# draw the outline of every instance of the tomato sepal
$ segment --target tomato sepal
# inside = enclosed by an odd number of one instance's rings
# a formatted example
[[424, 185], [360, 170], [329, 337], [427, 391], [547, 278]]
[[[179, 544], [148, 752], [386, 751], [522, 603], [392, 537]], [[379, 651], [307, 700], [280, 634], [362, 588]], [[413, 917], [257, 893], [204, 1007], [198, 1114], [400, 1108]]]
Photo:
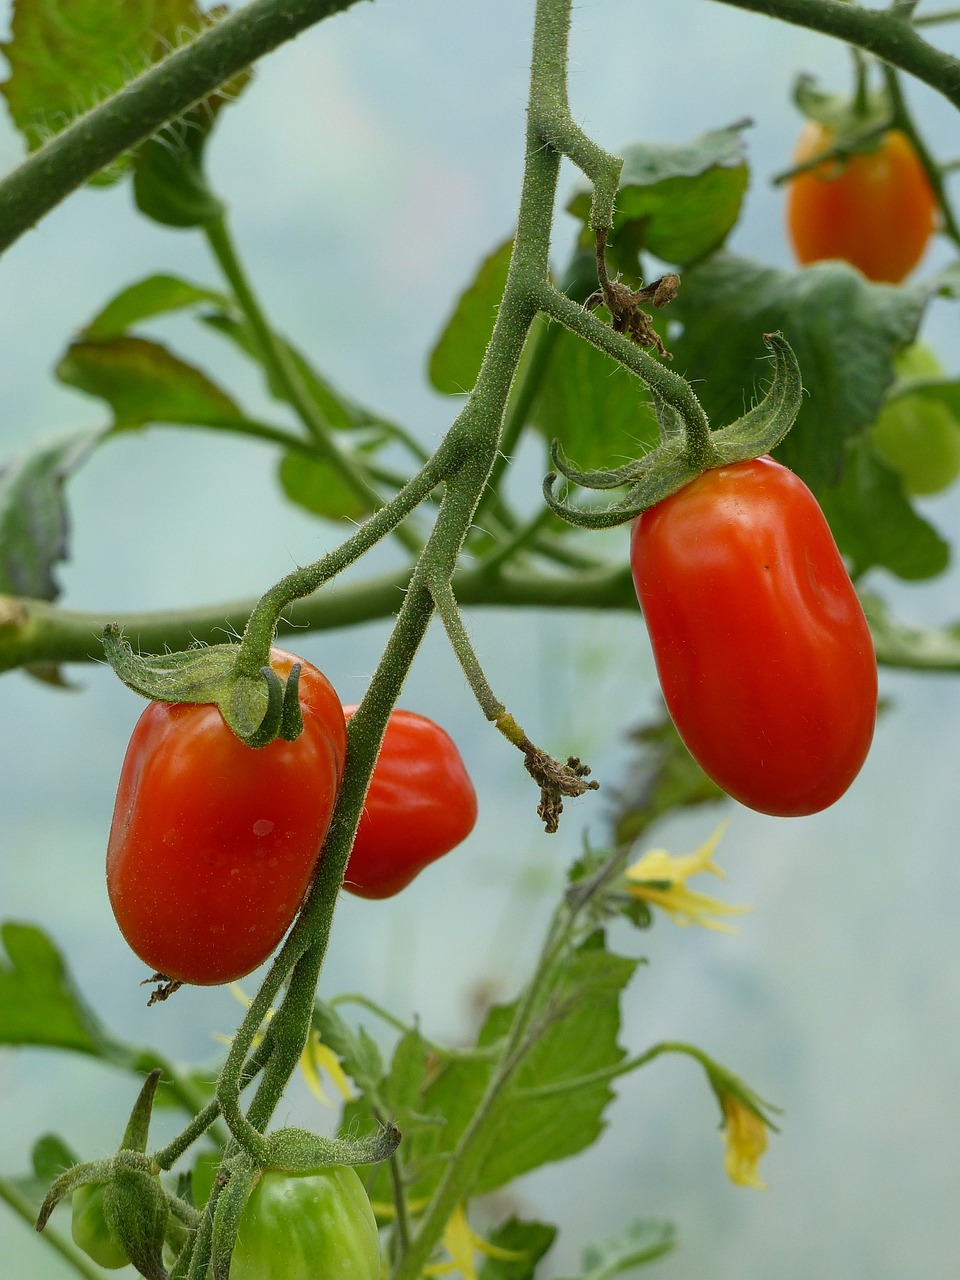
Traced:
[[[641, 458], [612, 470], [582, 471], [571, 463], [556, 440], [550, 448], [554, 469], [543, 480], [543, 496], [548, 507], [568, 524], [591, 529], [610, 528], [628, 522], [685, 487], [706, 470], [751, 460], [770, 453], [785, 437], [796, 420], [802, 401], [802, 385], [798, 362], [787, 340], [778, 332], [763, 335], [773, 360], [773, 374], [770, 386], [760, 402], [734, 422], [710, 433], [712, 459], [705, 468], [701, 460], [693, 458], [677, 412], [667, 405], [660, 406], [661, 444]], [[569, 484], [592, 490], [607, 490], [625, 485], [629, 488], [621, 500], [605, 506], [585, 507], [574, 505], [553, 491], [559, 475]]]
[[388, 1125], [378, 1133], [355, 1139], [329, 1138], [298, 1128], [284, 1128], [266, 1136], [266, 1163], [270, 1168], [291, 1173], [301, 1173], [334, 1166], [378, 1163], [389, 1158], [399, 1145], [401, 1134], [395, 1126]]
[[106, 658], [115, 673], [127, 687], [153, 701], [174, 704], [216, 705], [229, 728], [242, 743], [255, 748], [267, 746], [278, 738], [294, 742], [304, 727], [298, 696], [300, 669], [291, 670], [285, 683], [267, 663], [254, 675], [238, 669], [240, 645], [222, 644], [158, 655], [142, 655], [135, 652], [117, 624], [108, 624], [103, 633], [102, 642]]

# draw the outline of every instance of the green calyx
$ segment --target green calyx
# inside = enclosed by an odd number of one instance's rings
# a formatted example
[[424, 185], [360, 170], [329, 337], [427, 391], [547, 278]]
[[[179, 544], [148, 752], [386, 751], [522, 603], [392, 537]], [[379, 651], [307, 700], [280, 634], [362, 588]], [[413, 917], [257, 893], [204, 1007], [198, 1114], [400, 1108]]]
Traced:
[[280, 737], [291, 742], [298, 737], [304, 726], [298, 697], [300, 664], [294, 664], [285, 683], [268, 663], [252, 674], [242, 665], [240, 645], [223, 644], [158, 655], [142, 655], [135, 653], [117, 625], [112, 624], [104, 629], [103, 642], [105, 656], [116, 674], [129, 688], [149, 699], [168, 703], [215, 704], [232, 732], [246, 745], [256, 748], [265, 746]]
[[[769, 389], [760, 403], [730, 425], [707, 433], [706, 439], [692, 439], [677, 412], [666, 405], [658, 406], [661, 435], [661, 444], [643, 457], [612, 470], [580, 471], [567, 459], [556, 441], [550, 453], [556, 470], [545, 477], [543, 490], [545, 502], [553, 512], [572, 525], [593, 529], [609, 528], [629, 521], [687, 485], [706, 470], [755, 458], [771, 451], [783, 440], [795, 421], [801, 405], [802, 389], [799, 367], [791, 347], [779, 332], [763, 336], [773, 360], [773, 376]], [[627, 487], [623, 498], [606, 506], [579, 507], [553, 492], [559, 473], [569, 484], [596, 491]]]
[[880, 143], [883, 133], [890, 125], [893, 113], [889, 95], [885, 88], [867, 89], [865, 76], [858, 67], [857, 90], [853, 95], [829, 93], [819, 88], [816, 78], [808, 74], [800, 74], [793, 84], [793, 102], [805, 119], [815, 122], [830, 130], [836, 145], [852, 152], [874, 150]]

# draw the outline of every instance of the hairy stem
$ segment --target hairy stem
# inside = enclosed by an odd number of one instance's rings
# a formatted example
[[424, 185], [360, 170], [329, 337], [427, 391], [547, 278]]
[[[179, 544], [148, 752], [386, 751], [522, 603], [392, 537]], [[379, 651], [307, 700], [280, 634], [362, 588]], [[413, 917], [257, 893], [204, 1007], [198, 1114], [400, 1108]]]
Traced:
[[351, 6], [356, 0], [253, 0], [138, 77], [99, 106], [84, 114], [34, 153], [0, 183], [0, 254], [69, 194], [126, 151], [147, 139], [167, 122], [182, 114], [252, 62], [321, 20]]

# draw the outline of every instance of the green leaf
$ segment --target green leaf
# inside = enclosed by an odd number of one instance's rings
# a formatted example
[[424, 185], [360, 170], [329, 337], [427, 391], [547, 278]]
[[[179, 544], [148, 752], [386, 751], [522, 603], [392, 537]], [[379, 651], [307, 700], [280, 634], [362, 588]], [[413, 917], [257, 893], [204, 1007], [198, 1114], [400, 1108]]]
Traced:
[[479, 1271], [478, 1280], [532, 1280], [538, 1263], [551, 1247], [557, 1234], [557, 1227], [539, 1222], [512, 1217], [498, 1227], [488, 1238], [488, 1243], [496, 1248], [521, 1255], [513, 1259], [485, 1256]]
[[64, 495], [65, 482], [78, 468], [103, 436], [103, 430], [80, 432], [39, 448], [0, 467], [0, 593], [49, 600], [55, 599], [59, 592], [53, 568], [67, 557], [68, 518]]
[[0, 955], [0, 1044], [56, 1047], [99, 1056], [108, 1056], [109, 1040], [95, 1015], [76, 990], [62, 956], [46, 935], [36, 926], [8, 921], [0, 929], [0, 937], [9, 959], [6, 963]]
[[874, 640], [878, 661], [882, 664], [916, 670], [945, 671], [960, 671], [960, 622], [940, 628], [918, 626], [904, 623], [893, 617], [885, 603], [874, 594], [864, 594], [861, 598]]
[[[736, 223], [749, 177], [741, 133], [742, 123], [708, 132], [685, 144], [635, 144], [621, 150], [624, 163], [615, 213], [611, 248], [618, 265], [627, 268], [638, 252], [648, 250], [666, 263], [689, 264], [721, 245]], [[568, 205], [569, 211], [588, 225], [591, 197], [590, 190], [578, 190]]]
[[721, 251], [687, 273], [671, 310], [685, 325], [681, 337], [672, 344], [675, 369], [693, 382], [713, 425], [719, 428], [741, 416], [765, 368], [763, 334], [782, 330], [810, 384], [795, 426], [775, 455], [800, 474], [815, 491], [839, 479], [845, 459], [845, 442], [874, 421], [893, 375], [892, 356], [913, 340], [929, 296], [927, 287], [872, 284], [849, 266], [838, 262], [820, 263], [797, 272], [781, 271]]
[[905, 580], [920, 580], [938, 575], [948, 566], [951, 549], [933, 527], [913, 510], [906, 497], [901, 478], [879, 458], [867, 440], [861, 438], [850, 446], [842, 480], [838, 485], [820, 488], [818, 497], [842, 552], [850, 559], [853, 577], [857, 577], [873, 567], [883, 568]]
[[38, 1138], [33, 1147], [31, 1156], [34, 1174], [48, 1185], [62, 1173], [80, 1163], [80, 1159], [58, 1135], [49, 1133]]
[[345, 1072], [362, 1092], [378, 1091], [382, 1082], [384, 1073], [383, 1062], [377, 1045], [362, 1027], [355, 1031], [340, 1014], [335, 1006], [319, 999], [315, 1002], [314, 1025], [323, 1043], [337, 1055]]
[[168, 274], [156, 274], [128, 286], [112, 298], [85, 327], [82, 336], [88, 339], [100, 339], [118, 337], [140, 321], [205, 303], [225, 306], [229, 303], [222, 293]]
[[[274, 335], [281, 349], [289, 360], [327, 427], [337, 430], [350, 430], [368, 427], [392, 426], [378, 415], [353, 401], [337, 389], [314, 368], [307, 358], [280, 335]], [[232, 342], [247, 356], [263, 367], [262, 353], [257, 341], [247, 322], [227, 312], [219, 311], [203, 315], [203, 321]], [[268, 391], [277, 399], [286, 403], [293, 403], [287, 387], [274, 378], [267, 370]]]
[[445, 394], [465, 394], [474, 387], [485, 352], [493, 331], [498, 307], [504, 291], [513, 245], [512, 237], [495, 248], [481, 264], [473, 280], [460, 297], [429, 358], [428, 375], [431, 386]]
[[288, 499], [312, 513], [333, 520], [360, 520], [369, 510], [369, 506], [332, 463], [326, 459], [311, 457], [299, 452], [289, 451], [281, 458], [278, 471], [280, 484]]
[[670, 1222], [654, 1219], [637, 1219], [621, 1235], [588, 1245], [583, 1254], [583, 1270], [577, 1280], [609, 1280], [624, 1272], [661, 1258], [675, 1247], [677, 1242], [675, 1229]]
[[549, 440], [558, 439], [566, 455], [584, 470], [620, 464], [645, 453], [659, 441], [659, 426], [647, 392], [640, 380], [608, 356], [572, 333], [565, 330], [557, 334], [533, 412], [533, 422]]
[[[619, 1027], [618, 996], [635, 970], [635, 962], [606, 952], [599, 944], [586, 945], [565, 960], [555, 989], [542, 1035], [528, 1053], [514, 1080], [514, 1093], [499, 1106], [495, 1143], [489, 1150], [466, 1197], [488, 1193], [545, 1163], [563, 1159], [589, 1146], [602, 1131], [602, 1113], [614, 1094], [607, 1083], [578, 1084], [579, 1079], [618, 1062], [625, 1056], [615, 1041]], [[414, 1177], [410, 1194], [414, 1199], [430, 1194], [485, 1093], [494, 1067], [490, 1060], [453, 1058], [441, 1061], [427, 1078], [417, 1110], [424, 1116], [443, 1121], [416, 1128], [404, 1144], [406, 1166]], [[492, 1047], [507, 1034], [518, 1007], [517, 1003], [492, 1008], [479, 1035], [478, 1047]], [[557, 1086], [557, 1091], [535, 1096], [534, 1091]]]
[[56, 369], [57, 377], [65, 383], [106, 401], [114, 412], [113, 430], [139, 427], [147, 423], [182, 423], [213, 427], [231, 427], [245, 422], [244, 416], [234, 401], [199, 369], [183, 361], [161, 344], [142, 338], [125, 335], [101, 339], [78, 339], [72, 343]]
[[[132, 0], [106, 5], [100, 0], [15, 0], [10, 40], [1, 47], [10, 66], [10, 77], [0, 86], [13, 120], [32, 152], [86, 111], [115, 92], [202, 27], [202, 19], [193, 0]], [[118, 162], [101, 180], [116, 179], [128, 162]]]

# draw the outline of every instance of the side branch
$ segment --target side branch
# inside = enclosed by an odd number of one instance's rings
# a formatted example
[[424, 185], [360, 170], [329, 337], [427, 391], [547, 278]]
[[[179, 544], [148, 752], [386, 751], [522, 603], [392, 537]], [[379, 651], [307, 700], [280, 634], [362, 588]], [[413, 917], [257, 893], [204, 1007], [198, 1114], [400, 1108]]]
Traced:
[[838, 38], [872, 53], [887, 62], [902, 69], [941, 93], [960, 110], [960, 60], [938, 49], [926, 41], [909, 20], [889, 10], [870, 9], [841, 0], [717, 0], [722, 3], [775, 18]]
[[99, 106], [82, 116], [34, 153], [0, 183], [0, 254], [69, 194], [126, 151], [144, 141], [168, 121], [177, 117], [254, 61], [317, 22], [352, 5], [356, 0], [255, 0], [217, 24], [137, 78]]

